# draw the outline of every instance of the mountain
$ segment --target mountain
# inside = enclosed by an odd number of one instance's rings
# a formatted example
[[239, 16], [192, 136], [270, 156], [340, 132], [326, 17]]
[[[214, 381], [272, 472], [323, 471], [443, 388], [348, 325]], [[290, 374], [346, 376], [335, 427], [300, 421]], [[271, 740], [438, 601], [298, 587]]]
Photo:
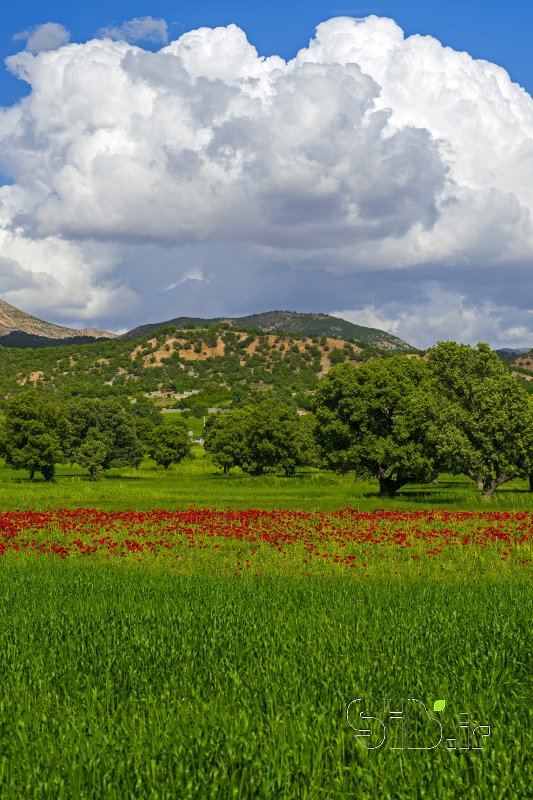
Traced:
[[[75, 396], [91, 397], [116, 396], [138, 398], [151, 393], [159, 403], [180, 403], [192, 408], [201, 416], [208, 407], [234, 407], [268, 393], [273, 397], [303, 409], [309, 409], [318, 381], [333, 365], [345, 362], [359, 364], [372, 359], [394, 355], [397, 351], [386, 342], [375, 344], [324, 336], [310, 336], [294, 333], [240, 330], [226, 321], [217, 325], [177, 329], [173, 326], [161, 327], [154, 332], [134, 341], [118, 337], [80, 345], [57, 342], [55, 347], [19, 348], [0, 346], [0, 406], [22, 386], [38, 386], [67, 398]], [[411, 352], [406, 354], [416, 358], [419, 353]]]
[[524, 354], [530, 352], [532, 348], [523, 347], [525, 348], [504, 348], [498, 349], [494, 352], [504, 356], [508, 354], [516, 356]]
[[[533, 351], [529, 349], [517, 349], [504, 354], [503, 359], [508, 366], [514, 376], [530, 384], [533, 379]], [[497, 351], [502, 358], [501, 351]]]
[[173, 327], [180, 330], [185, 326], [193, 326], [202, 328], [213, 325], [226, 324], [238, 329], [270, 333], [289, 333], [301, 336], [339, 338], [346, 340], [351, 339], [391, 352], [402, 352], [414, 350], [411, 346], [402, 340], [382, 330], [361, 326], [333, 316], [321, 313], [301, 313], [290, 311], [271, 311], [240, 317], [221, 317], [208, 319], [195, 317], [179, 317], [163, 322], [141, 325], [122, 335], [121, 338], [132, 340], [148, 335], [162, 327]]
[[502, 348], [495, 351], [503, 362], [510, 364], [524, 355], [530, 352], [531, 348]]
[[16, 347], [39, 347], [55, 344], [59, 342], [76, 344], [98, 340], [116, 338], [116, 334], [93, 328], [74, 329], [47, 322], [26, 313], [4, 301], [0, 299], [0, 345]]

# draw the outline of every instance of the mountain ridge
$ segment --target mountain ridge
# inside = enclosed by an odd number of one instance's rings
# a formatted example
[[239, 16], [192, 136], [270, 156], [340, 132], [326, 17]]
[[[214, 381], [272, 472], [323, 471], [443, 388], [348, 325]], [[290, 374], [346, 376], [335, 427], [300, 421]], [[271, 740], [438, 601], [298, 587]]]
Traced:
[[163, 327], [173, 327], [179, 329], [186, 325], [193, 325], [197, 327], [225, 324], [240, 330], [258, 330], [265, 333], [283, 333], [316, 336], [336, 337], [346, 339], [352, 339], [376, 346], [384, 350], [401, 352], [417, 350], [415, 348], [398, 337], [381, 330], [358, 325], [338, 317], [318, 312], [307, 312], [281, 311], [277, 310], [257, 313], [240, 317], [220, 317], [208, 318], [183, 316], [160, 322], [143, 324], [119, 336], [123, 339], [133, 340], [144, 337]]
[[[9, 346], [31, 346], [39, 343], [38, 338], [50, 342], [68, 340], [75, 340], [77, 344], [79, 339], [91, 341], [102, 339], [113, 339], [118, 335], [94, 327], [77, 329], [50, 323], [27, 313], [5, 301], [0, 299], [0, 343]], [[28, 345], [24, 344], [27, 336]]]

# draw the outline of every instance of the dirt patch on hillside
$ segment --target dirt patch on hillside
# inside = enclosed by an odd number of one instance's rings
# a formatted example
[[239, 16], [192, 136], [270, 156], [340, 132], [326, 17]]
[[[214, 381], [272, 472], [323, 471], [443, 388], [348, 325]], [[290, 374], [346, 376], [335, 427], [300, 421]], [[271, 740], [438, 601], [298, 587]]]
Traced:
[[141, 353], [148, 347], [152, 348], [156, 346], [157, 340], [154, 338], [145, 343], [146, 344], [141, 344], [135, 347], [130, 354], [130, 358], [133, 362], [140, 352]]
[[[326, 343], [329, 349], [328, 351], [323, 350], [323, 345], [316, 345], [322, 350], [321, 361], [322, 368], [320, 373], [323, 377], [331, 369], [331, 365], [329, 353], [330, 353], [332, 349], [336, 349], [343, 350], [346, 344], [345, 340], [326, 337]], [[354, 352], [359, 354], [363, 349], [351, 343]]]
[[[259, 343], [259, 339], [255, 339], [252, 343], [245, 348], [246, 353], [248, 353], [248, 355], [253, 355], [257, 349]], [[245, 363], [241, 358], [241, 366]]]
[[[141, 353], [145, 368], [160, 367], [169, 356], [176, 353], [183, 362], [203, 361], [225, 355], [225, 343], [222, 336], [217, 336], [217, 345], [210, 345], [203, 342], [199, 351], [193, 346], [186, 348], [187, 339], [168, 336], [164, 343], [158, 345], [157, 339], [153, 338], [143, 345], [136, 346], [129, 355], [132, 361]], [[274, 334], [267, 334], [255, 337], [245, 348], [245, 353], [250, 357], [266, 346], [264, 354], [268, 362], [268, 351], [287, 355], [291, 348], [296, 347], [301, 354], [305, 353], [307, 348], [311, 346], [317, 347], [321, 352], [322, 375], [326, 373], [331, 368], [329, 352], [335, 348], [342, 350], [347, 344], [345, 340], [327, 337], [324, 344], [314, 343], [311, 338], [294, 338], [290, 336], [282, 336]], [[237, 332], [238, 339], [242, 342], [250, 335], [244, 332]], [[350, 343], [350, 346], [356, 354], [362, 352], [362, 348]], [[241, 366], [246, 366], [246, 357], [240, 359]], [[324, 347], [328, 348], [327, 352]]]
[[27, 383], [32, 383], [34, 384], [42, 378], [44, 374], [43, 371], [36, 371], [31, 373], [27, 376], [17, 381], [20, 385], [24, 385]]
[[511, 366], [519, 367], [533, 372], [533, 361], [530, 355], [516, 359]]
[[135, 360], [138, 354], [142, 354], [144, 366], [145, 368], [160, 367], [165, 361], [176, 352], [181, 360], [192, 361], [204, 360], [215, 357], [224, 355], [225, 351], [224, 341], [221, 337], [217, 337], [217, 345], [211, 346], [204, 342], [200, 351], [196, 351], [193, 346], [189, 348], [184, 347], [186, 340], [182, 338], [178, 338], [170, 336], [156, 349], [152, 349], [147, 352], [147, 348], [155, 348], [157, 345], [157, 339], [150, 339], [146, 344], [135, 347], [130, 354], [131, 360]]
[[194, 348], [188, 349], [180, 349], [178, 352], [181, 359], [191, 361], [200, 361], [219, 356], [223, 356], [225, 353], [225, 343], [221, 337], [217, 337], [217, 343], [214, 347], [203, 343], [202, 348], [200, 352], [195, 351]]
[[[265, 335], [267, 336], [258, 337], [249, 345], [245, 349], [249, 355], [253, 355], [256, 351], [260, 344], [267, 342], [270, 349], [277, 349], [276, 346], [279, 342], [279, 337], [274, 335]], [[244, 334], [241, 340], [246, 337]]]
[[511, 374], [516, 377], [521, 378], [527, 381], [532, 381], [533, 379], [533, 375], [527, 375], [523, 373], [516, 371], [513, 370]]

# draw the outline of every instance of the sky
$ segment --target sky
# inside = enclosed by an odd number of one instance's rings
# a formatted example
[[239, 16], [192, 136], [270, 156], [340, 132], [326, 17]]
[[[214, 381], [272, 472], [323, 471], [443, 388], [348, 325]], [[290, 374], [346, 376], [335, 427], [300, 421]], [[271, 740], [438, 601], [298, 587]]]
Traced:
[[122, 331], [140, 324], [183, 316], [236, 316], [274, 309], [330, 313], [390, 332], [421, 348], [445, 339], [503, 347], [533, 347], [532, 267], [533, 263], [533, 79], [530, 66], [531, 4], [510, 0], [505, 7], [475, 2], [422, 3], [417, 0], [353, 4], [317, 1], [258, 4], [235, 2], [123, 2], [75, 4], [53, 0], [45, 5], [22, 1], [2, 13], [0, 87], [0, 297], [26, 311], [58, 324]]

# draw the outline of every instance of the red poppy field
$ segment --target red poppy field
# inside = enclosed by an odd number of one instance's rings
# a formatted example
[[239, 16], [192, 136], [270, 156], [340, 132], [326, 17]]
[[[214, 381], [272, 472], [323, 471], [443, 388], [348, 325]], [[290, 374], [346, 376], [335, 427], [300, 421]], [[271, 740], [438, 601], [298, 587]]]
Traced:
[[450, 512], [439, 510], [405, 511], [359, 511], [349, 508], [329, 513], [280, 510], [228, 510], [196, 509], [176, 511], [154, 510], [150, 512], [108, 512], [86, 508], [70, 510], [4, 512], [0, 514], [0, 558], [10, 560], [24, 556], [157, 563], [178, 572], [202, 572], [238, 576], [247, 574], [259, 577], [274, 574], [316, 575], [349, 573], [369, 577], [377, 572], [394, 575], [444, 572], [456, 563], [471, 569], [475, 565], [504, 573], [521, 571], [531, 565], [533, 537], [533, 512]]
[[[332, 512], [204, 509], [135, 511], [108, 511], [81, 508], [0, 512], [0, 653], [2, 657], [3, 689], [0, 712], [0, 797], [4, 800], [63, 798], [214, 798], [367, 798], [458, 797], [529, 797], [532, 737], [531, 658], [533, 515], [530, 511], [358, 510], [348, 507]], [[455, 736], [460, 714], [469, 713], [472, 725], [490, 725], [490, 738], [482, 750], [448, 751], [444, 742], [432, 752], [367, 751], [355, 738], [345, 713], [354, 698], [416, 697], [429, 708], [437, 698], [447, 701], [440, 719], [446, 737]]]

